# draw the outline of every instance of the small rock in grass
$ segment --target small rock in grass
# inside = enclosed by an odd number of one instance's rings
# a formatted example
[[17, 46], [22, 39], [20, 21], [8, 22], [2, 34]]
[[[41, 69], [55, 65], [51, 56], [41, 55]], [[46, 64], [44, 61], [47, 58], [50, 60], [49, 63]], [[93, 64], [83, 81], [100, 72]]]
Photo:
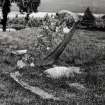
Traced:
[[87, 89], [81, 84], [77, 83], [72, 83], [68, 85], [71, 87], [73, 87], [79, 90], [83, 90], [82, 91]]
[[32, 67], [35, 67], [35, 64], [33, 62], [29, 65]]
[[66, 27], [64, 28], [63, 29], [64, 34], [65, 33], [69, 33], [70, 31], [70, 29]]
[[27, 52], [27, 50], [15, 50], [17, 51], [12, 51], [12, 54], [20, 55], [28, 53]]
[[17, 63], [17, 67], [20, 69], [26, 66], [26, 64], [21, 60], [20, 59]]
[[16, 73], [15, 71], [15, 74], [16, 76], [20, 76], [20, 74], [18, 70]]
[[50, 47], [47, 47], [47, 50], [50, 50]]

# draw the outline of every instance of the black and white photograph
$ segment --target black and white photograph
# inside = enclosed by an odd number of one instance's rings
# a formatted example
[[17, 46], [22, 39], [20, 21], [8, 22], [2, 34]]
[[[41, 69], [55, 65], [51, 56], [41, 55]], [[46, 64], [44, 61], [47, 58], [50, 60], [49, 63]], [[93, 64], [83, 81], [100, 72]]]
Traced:
[[0, 105], [105, 105], [105, 0], [0, 0]]

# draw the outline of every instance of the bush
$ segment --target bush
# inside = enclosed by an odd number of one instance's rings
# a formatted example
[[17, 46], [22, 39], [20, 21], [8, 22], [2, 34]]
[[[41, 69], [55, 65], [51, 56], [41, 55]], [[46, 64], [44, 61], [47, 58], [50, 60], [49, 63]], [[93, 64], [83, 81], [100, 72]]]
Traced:
[[96, 28], [105, 28], [105, 21], [101, 18], [100, 17], [95, 20], [95, 24]]
[[87, 28], [91, 28], [94, 27], [95, 18], [90, 10], [89, 6], [84, 13], [84, 15], [81, 23], [83, 26], [87, 26]]
[[28, 25], [30, 27], [40, 27], [42, 24], [42, 19], [36, 18], [31, 18], [28, 22], [27, 26]]
[[23, 25], [25, 27], [39, 27], [43, 25], [43, 26], [47, 26], [51, 29], [49, 30], [56, 31], [56, 27], [69, 27], [69, 29], [72, 25], [74, 21], [71, 15], [66, 13], [62, 13], [61, 15], [60, 13], [58, 17], [58, 15], [54, 16], [51, 16], [51, 17], [47, 15], [42, 19], [43, 18], [33, 18], [33, 17], [29, 19], [29, 20], [26, 24], [26, 22], [25, 18], [18, 18], [18, 16], [15, 16], [17, 17], [13, 19], [9, 19], [8, 21], [8, 25], [12, 25], [15, 26], [15, 27], [20, 25], [21, 27]]

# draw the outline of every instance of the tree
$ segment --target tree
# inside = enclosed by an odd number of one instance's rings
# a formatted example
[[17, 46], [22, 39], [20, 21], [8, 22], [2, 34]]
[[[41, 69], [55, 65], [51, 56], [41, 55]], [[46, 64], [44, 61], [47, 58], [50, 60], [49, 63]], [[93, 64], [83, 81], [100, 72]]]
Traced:
[[0, 0], [0, 8], [2, 6], [3, 0]]
[[90, 10], [89, 6], [84, 13], [84, 15], [81, 23], [83, 26], [87, 26], [87, 28], [90, 28], [94, 26], [95, 18]]
[[62, 42], [56, 47], [54, 51], [52, 51], [49, 55], [48, 53], [48, 57], [47, 55], [42, 61], [39, 62], [41, 63], [37, 62], [39, 63], [38, 66], [45, 66], [54, 64], [58, 59], [59, 57], [62, 53], [66, 47], [67, 45], [70, 41], [71, 40], [76, 28], [79, 23], [79, 21], [75, 22], [71, 28], [70, 32], [66, 34], [65, 35], [64, 40], [62, 40]]
[[26, 19], [27, 22], [29, 20], [29, 16], [31, 12], [37, 12], [38, 10], [38, 8], [40, 4], [40, 0], [20, 0], [20, 2], [18, 2], [18, 7], [19, 5], [20, 12], [26, 12], [27, 14], [25, 19]]
[[1, 22], [3, 26], [3, 31], [6, 31], [6, 26], [8, 13], [10, 12], [10, 8], [11, 4], [10, 5], [10, 0], [3, 0], [2, 5], [2, 12], [3, 18]]
[[1, 23], [3, 26], [3, 31], [6, 31], [6, 27], [7, 19], [8, 14], [10, 11], [11, 2], [16, 2], [19, 7], [21, 13], [21, 11], [28, 13], [27, 14], [25, 20], [26, 18], [26, 23], [29, 19], [29, 16], [31, 12], [37, 12], [38, 10], [38, 8], [40, 4], [40, 0], [0, 0], [0, 6], [2, 6], [2, 10], [3, 20], [2, 18]]
[[37, 10], [40, 4], [40, 0], [21, 0], [17, 2], [18, 7], [19, 5], [20, 12], [37, 12]]

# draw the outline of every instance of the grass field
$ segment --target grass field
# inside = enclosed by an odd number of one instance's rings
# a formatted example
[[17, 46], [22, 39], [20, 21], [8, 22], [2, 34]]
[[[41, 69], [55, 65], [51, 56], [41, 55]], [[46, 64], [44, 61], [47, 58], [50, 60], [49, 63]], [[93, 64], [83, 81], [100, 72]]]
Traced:
[[[43, 32], [38, 28], [33, 28], [29, 29], [25, 29], [20, 31], [14, 32], [0, 32], [0, 105], [104, 105], [105, 103], [105, 81], [104, 83], [105, 77], [105, 58], [104, 60], [105, 54], [105, 33], [100, 31], [98, 31], [76, 30], [71, 42], [68, 45], [62, 55], [61, 55], [59, 60], [64, 62], [69, 65], [79, 66], [83, 69], [84, 75], [80, 77], [82, 78], [77, 77], [77, 79], [72, 81], [84, 84], [87, 89], [87, 92], [80, 93], [79, 91], [75, 91], [72, 93], [77, 94], [79, 98], [70, 99], [66, 99], [62, 101], [44, 100], [42, 99], [38, 96], [29, 92], [29, 91], [25, 90], [11, 79], [9, 76], [9, 73], [16, 70], [15, 68], [16, 66], [16, 62], [17, 62], [19, 58], [10, 54], [11, 50], [23, 49], [27, 49], [29, 52], [29, 54], [32, 54], [35, 64], [42, 57], [52, 51], [56, 46], [63, 38], [63, 34], [54, 37], [54, 42], [47, 41], [47, 44], [38, 45], [39, 42], [40, 44], [40, 36], [38, 36], [42, 34], [45, 35], [47, 34]], [[31, 74], [35, 74], [35, 76], [38, 76], [37, 72], [39, 72], [34, 68], [26, 68], [26, 69], [25, 73], [31, 75]], [[39, 86], [41, 87], [41, 83], [42, 81], [36, 77], [36, 80], [34, 77], [34, 84], [37, 80], [38, 81], [40, 82]], [[47, 51], [46, 46], [47, 45], [49, 45], [50, 49], [50, 50]], [[86, 78], [85, 73], [86, 72], [90, 73], [89, 74]], [[45, 38], [44, 36], [42, 41], [44, 41], [46, 37]], [[63, 65], [62, 63], [58, 65]], [[58, 39], [58, 41], [55, 40]], [[63, 92], [62, 90], [61, 93]]]

